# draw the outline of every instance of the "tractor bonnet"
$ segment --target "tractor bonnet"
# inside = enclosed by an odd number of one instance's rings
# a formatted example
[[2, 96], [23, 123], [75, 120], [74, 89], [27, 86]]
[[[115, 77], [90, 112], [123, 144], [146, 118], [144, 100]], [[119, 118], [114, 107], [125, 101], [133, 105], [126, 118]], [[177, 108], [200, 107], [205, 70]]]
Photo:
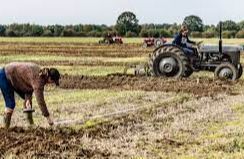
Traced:
[[[217, 45], [202, 45], [200, 48], [200, 52], [209, 52], [218, 53], [219, 51], [219, 46]], [[243, 48], [243, 47], [235, 45], [227, 45], [223, 46], [222, 50], [224, 53], [231, 52], [238, 52], [244, 49]]]

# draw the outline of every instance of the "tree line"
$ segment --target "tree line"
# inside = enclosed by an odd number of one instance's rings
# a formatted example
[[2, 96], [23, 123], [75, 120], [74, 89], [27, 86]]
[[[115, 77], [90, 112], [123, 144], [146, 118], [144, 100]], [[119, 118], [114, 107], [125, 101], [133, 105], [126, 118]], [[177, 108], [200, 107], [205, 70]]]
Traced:
[[[174, 24], [139, 24], [139, 21], [134, 13], [130, 12], [123, 12], [118, 18], [115, 25], [110, 26], [104, 25], [85, 25], [81, 24], [75, 25], [49, 25], [45, 26], [33, 24], [18, 24], [16, 23], [8, 25], [0, 25], [0, 36], [7, 37], [103, 37], [109, 33], [127, 37], [173, 37], [179, 30], [182, 24], [187, 25], [190, 31], [191, 37], [202, 38], [211, 38], [218, 37], [219, 31], [219, 25], [204, 25], [204, 24], [201, 18], [195, 15], [191, 15], [184, 18], [183, 24], [172, 23]], [[227, 20], [222, 22], [223, 26], [223, 38], [244, 38], [244, 21], [237, 23], [231, 20]]]

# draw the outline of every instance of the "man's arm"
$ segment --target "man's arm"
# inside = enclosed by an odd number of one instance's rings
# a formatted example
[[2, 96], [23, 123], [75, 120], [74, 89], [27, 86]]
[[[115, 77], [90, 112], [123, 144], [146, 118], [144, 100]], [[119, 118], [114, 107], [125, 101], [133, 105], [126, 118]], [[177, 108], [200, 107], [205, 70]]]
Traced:
[[47, 108], [46, 103], [44, 99], [44, 88], [37, 88], [39, 89], [34, 89], [34, 93], [36, 97], [37, 102], [42, 112], [42, 115], [47, 118], [49, 125], [53, 125], [54, 124], [52, 118], [50, 116], [49, 112]]
[[187, 42], [192, 44], [196, 44], [196, 42], [189, 40], [188, 35], [187, 38]]
[[181, 42], [182, 38], [180, 35], [181, 34], [177, 34], [174, 39], [173, 42], [173, 44], [180, 46], [182, 46]]
[[44, 99], [44, 88], [36, 88], [38, 89], [34, 89], [34, 93], [36, 97], [37, 102], [41, 110], [43, 116], [45, 117], [49, 117], [49, 115], [50, 115], [46, 105], [46, 103]]

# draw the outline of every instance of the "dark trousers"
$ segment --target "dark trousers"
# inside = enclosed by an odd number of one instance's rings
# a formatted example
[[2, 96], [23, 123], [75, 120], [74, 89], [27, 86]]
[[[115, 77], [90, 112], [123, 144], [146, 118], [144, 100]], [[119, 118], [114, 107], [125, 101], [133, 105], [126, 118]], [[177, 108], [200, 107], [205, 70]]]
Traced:
[[7, 79], [6, 74], [4, 69], [2, 69], [4, 68], [0, 69], [0, 88], [5, 101], [5, 105], [7, 108], [14, 109], [16, 105], [15, 100], [14, 94], [14, 90], [12, 86], [8, 80]]

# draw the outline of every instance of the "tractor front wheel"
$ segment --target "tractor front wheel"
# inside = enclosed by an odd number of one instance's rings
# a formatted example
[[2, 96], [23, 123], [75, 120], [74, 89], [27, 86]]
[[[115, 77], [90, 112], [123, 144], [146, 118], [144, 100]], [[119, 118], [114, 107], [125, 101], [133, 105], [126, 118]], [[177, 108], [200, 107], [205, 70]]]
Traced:
[[215, 72], [215, 77], [221, 79], [236, 81], [234, 80], [238, 79], [238, 71], [234, 65], [230, 63], [223, 63], [216, 67]]

